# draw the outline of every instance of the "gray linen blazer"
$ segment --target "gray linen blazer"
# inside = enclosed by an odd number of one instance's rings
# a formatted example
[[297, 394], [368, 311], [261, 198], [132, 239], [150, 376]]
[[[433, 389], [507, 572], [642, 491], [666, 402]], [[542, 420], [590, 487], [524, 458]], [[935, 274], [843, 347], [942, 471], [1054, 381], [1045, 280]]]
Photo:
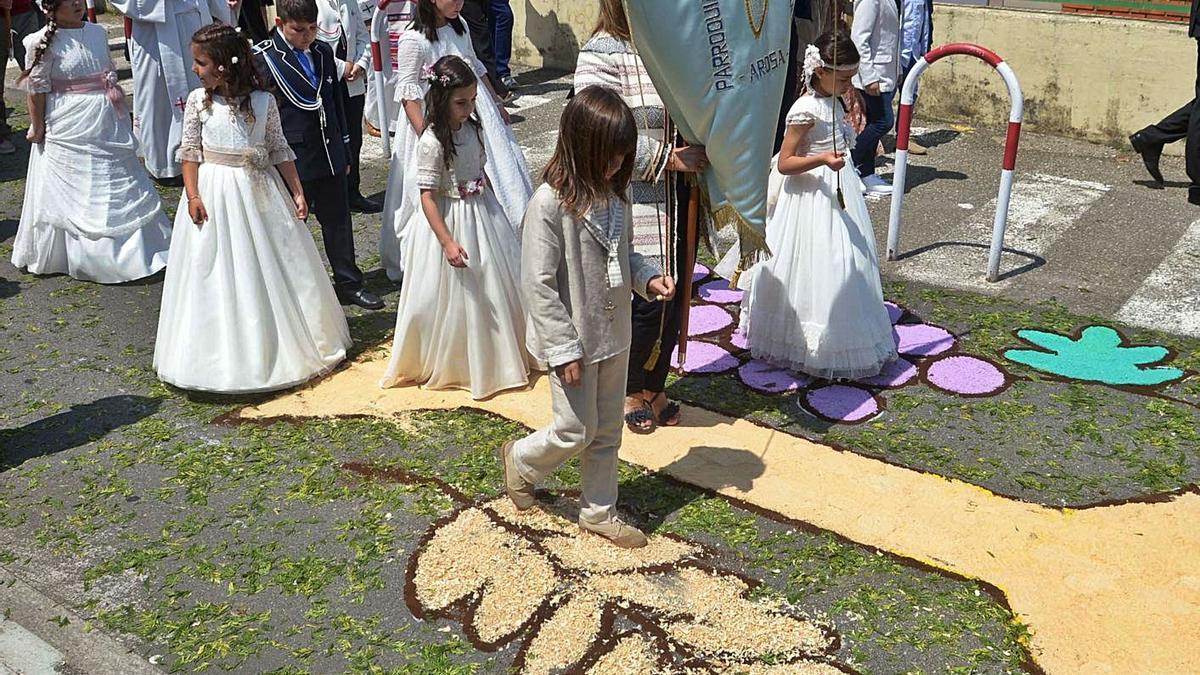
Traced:
[[523, 299], [533, 327], [527, 340], [529, 351], [540, 361], [554, 368], [580, 359], [586, 366], [619, 354], [631, 345], [631, 290], [648, 299], [646, 287], [652, 278], [661, 274], [657, 266], [631, 249], [632, 209], [625, 205], [625, 226], [618, 253], [623, 281], [621, 286], [609, 288], [607, 269], [609, 243], [601, 230], [586, 217], [572, 216], [562, 205], [554, 189], [544, 183], [533, 193], [523, 220], [521, 270]]

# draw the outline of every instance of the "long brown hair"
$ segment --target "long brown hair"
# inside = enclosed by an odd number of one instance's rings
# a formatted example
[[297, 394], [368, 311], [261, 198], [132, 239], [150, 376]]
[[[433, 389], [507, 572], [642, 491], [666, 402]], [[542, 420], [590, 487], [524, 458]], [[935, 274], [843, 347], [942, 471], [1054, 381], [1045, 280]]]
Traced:
[[63, 0], [42, 0], [41, 7], [47, 19], [47, 27], [40, 41], [35, 45], [32, 56], [28, 61], [29, 67], [22, 71], [18, 79], [18, 83], [28, 78], [33, 68], [40, 64], [45, 53], [48, 49], [58, 29], [57, 20], [55, 14], [60, 5], [63, 4]]
[[625, 42], [632, 42], [632, 36], [623, 4], [623, 0], [601, 0], [599, 16], [597, 23], [593, 31], [593, 35], [600, 32], [605, 32]]
[[[453, 130], [449, 123], [449, 110], [454, 91], [477, 83], [476, 75], [463, 59], [455, 55], [447, 55], [440, 58], [432, 67], [429, 90], [426, 97], [426, 108], [427, 132], [434, 134], [442, 147], [444, 164], [449, 168], [456, 153], [456, 149], [453, 141]], [[480, 125], [474, 115], [465, 122], [475, 130], [477, 138], [480, 134]]]
[[[255, 121], [250, 99], [251, 92], [264, 89], [264, 84], [252, 62], [249, 42], [232, 27], [221, 23], [212, 23], [201, 28], [192, 36], [192, 43], [216, 65], [220, 73], [220, 89], [216, 92], [225, 96], [230, 106], [235, 104], [251, 125]], [[213, 91], [205, 89], [204, 110], [211, 109]]]
[[[577, 216], [613, 194], [623, 200], [632, 175], [637, 143], [637, 131], [633, 114], [619, 95], [610, 89], [598, 86], [589, 86], [580, 91], [568, 102], [561, 116], [559, 135], [554, 153], [543, 173], [543, 180], [555, 190], [566, 209]], [[616, 157], [623, 158], [620, 170], [610, 179], [604, 176]]]

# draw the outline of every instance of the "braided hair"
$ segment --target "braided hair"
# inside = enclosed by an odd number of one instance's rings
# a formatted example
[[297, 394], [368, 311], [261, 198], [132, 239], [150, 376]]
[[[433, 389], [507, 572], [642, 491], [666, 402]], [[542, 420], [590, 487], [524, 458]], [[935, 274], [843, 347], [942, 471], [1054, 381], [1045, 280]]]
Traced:
[[[453, 130], [449, 123], [449, 110], [454, 91], [478, 83], [474, 72], [463, 59], [455, 55], [448, 55], [440, 58], [426, 75], [430, 88], [426, 97], [426, 109], [425, 113], [427, 125], [442, 146], [445, 165], [448, 169], [456, 153], [453, 138]], [[478, 137], [480, 134], [480, 123], [473, 115], [466, 123], [472, 125]]]
[[34, 68], [41, 63], [42, 59], [58, 29], [56, 14], [57, 9], [62, 5], [65, 0], [42, 0], [41, 5], [48, 21], [46, 28], [41, 39], [35, 47], [28, 67], [22, 71], [19, 80], [25, 80]]
[[[193, 36], [192, 43], [211, 60], [221, 74], [221, 80], [216, 93], [223, 95], [231, 105], [237, 100], [237, 108], [245, 117], [248, 123], [253, 124], [255, 120], [250, 99], [251, 92], [265, 89], [261, 76], [253, 65], [249, 41], [241, 36], [237, 29], [221, 23], [212, 23], [201, 28]], [[203, 106], [204, 111], [211, 110], [213, 91], [206, 88]]]

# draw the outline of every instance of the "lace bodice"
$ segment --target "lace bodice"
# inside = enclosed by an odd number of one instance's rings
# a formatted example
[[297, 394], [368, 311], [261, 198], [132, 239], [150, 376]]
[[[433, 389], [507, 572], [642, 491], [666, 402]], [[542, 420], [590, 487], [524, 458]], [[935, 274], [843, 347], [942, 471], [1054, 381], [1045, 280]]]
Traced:
[[476, 56], [468, 31], [459, 36], [451, 25], [447, 24], [437, 30], [438, 42], [430, 43], [420, 31], [410, 29], [402, 34], [398, 43], [395, 64], [396, 101], [401, 102], [406, 100], [423, 101], [429, 85], [422, 80], [422, 67], [431, 66], [441, 57], [452, 54], [457, 55], [464, 59], [476, 74], [477, 78], [483, 78], [487, 73], [486, 69]]
[[[28, 80], [29, 92], [34, 93], [46, 93], [51, 91], [52, 81], [78, 80], [112, 69], [113, 65], [108, 48], [106, 29], [96, 24], [86, 23], [80, 28], [58, 28], [40, 62], [30, 73]], [[34, 52], [48, 28], [44, 28], [25, 38], [27, 68], [32, 61]]]
[[197, 88], [189, 95], [185, 110], [181, 144], [179, 153], [181, 161], [203, 162], [203, 152], [205, 148], [228, 151], [240, 151], [256, 148], [265, 150], [269, 164], [274, 165], [295, 159], [295, 155], [287, 143], [282, 129], [277, 105], [273, 95], [263, 91], [251, 92], [251, 103], [255, 116], [254, 124], [250, 126], [241, 111], [226, 102], [223, 97], [214, 94], [210, 110], [204, 110], [205, 91]]
[[431, 127], [424, 132], [418, 142], [417, 157], [417, 184], [420, 189], [437, 190], [439, 194], [456, 198], [472, 196], [481, 192], [484, 186], [484, 176], [485, 152], [474, 124], [467, 123], [452, 134], [456, 152], [448, 169], [445, 164], [443, 149]]
[[806, 93], [797, 99], [788, 112], [786, 119], [787, 125], [811, 125], [807, 135], [807, 147], [798, 148], [798, 152], [805, 154], [824, 152], [834, 149], [834, 118], [839, 121], [836, 147], [839, 152], [848, 151], [854, 147], [855, 134], [847, 119], [846, 113], [841, 103], [832, 97], [819, 97]]

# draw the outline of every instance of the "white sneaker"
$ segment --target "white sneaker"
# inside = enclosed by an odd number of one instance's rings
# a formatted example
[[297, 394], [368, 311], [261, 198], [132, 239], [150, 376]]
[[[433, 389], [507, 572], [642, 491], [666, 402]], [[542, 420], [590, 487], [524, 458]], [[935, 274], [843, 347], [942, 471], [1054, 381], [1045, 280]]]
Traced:
[[890, 195], [893, 191], [893, 186], [885, 180], [877, 175], [872, 174], [862, 180], [865, 193], [870, 194]]

